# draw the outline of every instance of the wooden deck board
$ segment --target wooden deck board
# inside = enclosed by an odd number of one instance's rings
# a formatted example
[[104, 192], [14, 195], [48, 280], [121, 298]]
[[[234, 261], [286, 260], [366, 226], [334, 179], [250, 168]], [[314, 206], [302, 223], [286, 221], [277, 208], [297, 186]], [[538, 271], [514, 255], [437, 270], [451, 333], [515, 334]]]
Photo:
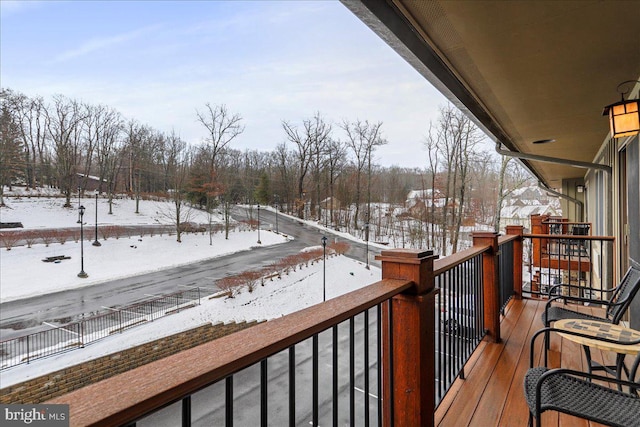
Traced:
[[[438, 407], [435, 414], [435, 424], [442, 427], [449, 426], [527, 426], [528, 408], [524, 399], [523, 386], [523, 378], [529, 366], [530, 339], [543, 326], [540, 318], [545, 304], [544, 300], [530, 299], [512, 301], [502, 322], [501, 327], [503, 341], [499, 344], [484, 342], [478, 347], [466, 367], [466, 380], [457, 379]], [[549, 366], [554, 367], [562, 366], [582, 370], [587, 369], [582, 346], [566, 340], [562, 340], [557, 334], [552, 334], [551, 350], [549, 356]], [[587, 422], [578, 418], [550, 411], [544, 414], [542, 420], [545, 427], [577, 426], [600, 427], [600, 424]], [[592, 349], [592, 358], [598, 362], [613, 363], [616, 355]], [[542, 366], [544, 354], [541, 337], [536, 342], [534, 354], [534, 363], [538, 366]], [[592, 307], [573, 306], [570, 308], [597, 315], [602, 315], [601, 309]]]
[[504, 345], [505, 349], [501, 354], [496, 365], [495, 373], [490, 378], [472, 420], [471, 425], [487, 426], [487, 420], [499, 420], [504, 409], [512, 384], [519, 359], [524, 348], [525, 344], [529, 342], [527, 338], [528, 329], [521, 326], [531, 324], [535, 316], [536, 312], [534, 305], [525, 304], [518, 318], [513, 315], [508, 316], [503, 320], [502, 325], [508, 322], [513, 322], [510, 336], [503, 338], [510, 341], [511, 345]]

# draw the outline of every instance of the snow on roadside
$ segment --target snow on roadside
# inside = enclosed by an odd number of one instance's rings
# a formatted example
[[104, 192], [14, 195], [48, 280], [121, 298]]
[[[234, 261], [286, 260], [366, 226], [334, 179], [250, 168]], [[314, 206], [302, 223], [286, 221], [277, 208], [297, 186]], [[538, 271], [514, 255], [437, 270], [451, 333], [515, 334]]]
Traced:
[[[266, 280], [264, 286], [257, 286], [253, 292], [243, 291], [234, 298], [202, 298], [202, 305], [154, 321], [94, 343], [84, 348], [42, 359], [33, 360], [29, 365], [19, 365], [0, 372], [0, 382], [3, 388], [99, 357], [129, 348], [208, 323], [273, 319], [321, 302], [323, 289], [323, 262], [317, 262], [284, 276], [280, 279]], [[326, 294], [328, 299], [350, 292], [380, 280], [381, 271], [375, 267], [367, 270], [363, 264], [342, 256], [326, 258]]]
[[[101, 241], [102, 246], [94, 248], [89, 241], [84, 241], [84, 270], [90, 277], [82, 279], [76, 276], [81, 271], [80, 243], [68, 242], [64, 244], [52, 243], [47, 247], [41, 243], [30, 248], [24, 246], [0, 251], [0, 303], [23, 298], [92, 285], [108, 281], [174, 267], [245, 250], [257, 245], [255, 231], [231, 232], [229, 240], [225, 240], [223, 232], [213, 235], [213, 244], [209, 246], [209, 236], [200, 234], [183, 234], [181, 243], [176, 242], [176, 236], [133, 237], [116, 239], [112, 237]], [[286, 237], [263, 230], [261, 234], [261, 247], [287, 242]], [[72, 257], [58, 263], [41, 261], [45, 258], [62, 255]]]

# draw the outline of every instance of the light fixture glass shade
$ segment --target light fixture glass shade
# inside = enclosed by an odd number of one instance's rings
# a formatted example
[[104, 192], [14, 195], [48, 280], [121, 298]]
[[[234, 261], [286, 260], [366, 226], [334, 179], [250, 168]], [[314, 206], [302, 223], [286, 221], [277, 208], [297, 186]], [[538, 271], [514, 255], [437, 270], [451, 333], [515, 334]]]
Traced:
[[640, 133], [640, 121], [639, 100], [628, 100], [607, 106], [605, 108], [608, 112], [610, 123], [611, 134], [613, 138], [617, 138], [635, 135]]

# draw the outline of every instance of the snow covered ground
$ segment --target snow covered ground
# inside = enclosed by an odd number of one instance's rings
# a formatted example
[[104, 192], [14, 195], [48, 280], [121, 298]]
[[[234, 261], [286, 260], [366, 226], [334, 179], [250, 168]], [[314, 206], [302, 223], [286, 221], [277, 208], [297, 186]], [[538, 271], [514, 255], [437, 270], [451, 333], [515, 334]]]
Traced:
[[[0, 250], [0, 302], [72, 288], [184, 264], [233, 252], [248, 250], [257, 245], [254, 232], [234, 232], [227, 241], [222, 234], [216, 234], [213, 245], [209, 245], [209, 235], [185, 234], [182, 243], [177, 243], [175, 236], [150, 236], [101, 240], [102, 247], [94, 247], [85, 241], [85, 256], [84, 269], [90, 276], [84, 280], [77, 277], [80, 267], [79, 244], [72, 241], [64, 244], [53, 243], [48, 247], [41, 245]], [[323, 278], [322, 262], [314, 264], [265, 283], [250, 293], [245, 290], [234, 298], [203, 298], [202, 305], [129, 330], [118, 336], [110, 337], [81, 349], [0, 371], [0, 384], [4, 387], [104, 355], [208, 323], [250, 320], [266, 320], [275, 318], [321, 302]], [[26, 228], [63, 227], [77, 226], [77, 209], [61, 209], [64, 199], [23, 199], [7, 199], [8, 207], [0, 210], [3, 222], [21, 221]], [[365, 265], [342, 256], [328, 258], [326, 266], [326, 298], [331, 298], [380, 280], [380, 270], [372, 266], [368, 271]], [[141, 202], [140, 214], [135, 214], [132, 200], [120, 200], [111, 221], [100, 222], [103, 206], [99, 204], [99, 224], [160, 224], [162, 204], [154, 202]], [[262, 246], [286, 242], [283, 236], [264, 231], [261, 235]], [[65, 254], [72, 258], [58, 263], [43, 263], [42, 258]], [[193, 222], [206, 222], [206, 218], [193, 217]], [[84, 217], [92, 218], [90, 213]]]

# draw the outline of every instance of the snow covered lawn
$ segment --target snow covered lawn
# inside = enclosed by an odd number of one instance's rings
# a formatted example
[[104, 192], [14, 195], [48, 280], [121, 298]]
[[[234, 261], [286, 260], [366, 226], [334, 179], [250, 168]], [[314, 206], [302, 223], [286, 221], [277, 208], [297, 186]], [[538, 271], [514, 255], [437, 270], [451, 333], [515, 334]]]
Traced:
[[[100, 241], [102, 246], [94, 248], [89, 240], [84, 242], [84, 271], [90, 276], [85, 279], [77, 278], [80, 267], [80, 244], [72, 241], [64, 243], [38, 244], [31, 248], [21, 247], [0, 250], [0, 302], [85, 286], [119, 278], [172, 267], [249, 249], [257, 245], [255, 231], [234, 231], [226, 241], [223, 234], [215, 234], [213, 244], [209, 246], [209, 236], [200, 234], [184, 234], [182, 243], [177, 243], [175, 235], [110, 238]], [[54, 371], [208, 323], [273, 319], [321, 302], [323, 291], [323, 263], [318, 262], [259, 285], [251, 293], [244, 289], [234, 298], [202, 298], [201, 305], [131, 329], [83, 348], [0, 371], [0, 382], [3, 388]], [[0, 210], [3, 222], [20, 221], [28, 229], [63, 227], [77, 227], [77, 209], [62, 209], [63, 199], [13, 198], [7, 200], [9, 207]], [[332, 256], [326, 260], [326, 296], [330, 299], [380, 280], [382, 272], [377, 268], [366, 269], [364, 264], [342, 256]], [[167, 204], [141, 201], [140, 214], [135, 214], [134, 200], [118, 200], [112, 217], [105, 214], [108, 208], [105, 200], [99, 200], [99, 213], [98, 224], [135, 225], [160, 224], [166, 218], [162, 212], [168, 208]], [[263, 230], [261, 234], [262, 246], [287, 242], [283, 236]], [[86, 199], [81, 202], [88, 208], [85, 216], [90, 231], [95, 210], [91, 211], [91, 200]], [[44, 258], [61, 255], [72, 257], [57, 263], [41, 262]], [[200, 212], [189, 219], [194, 222], [207, 223], [206, 214]]]

